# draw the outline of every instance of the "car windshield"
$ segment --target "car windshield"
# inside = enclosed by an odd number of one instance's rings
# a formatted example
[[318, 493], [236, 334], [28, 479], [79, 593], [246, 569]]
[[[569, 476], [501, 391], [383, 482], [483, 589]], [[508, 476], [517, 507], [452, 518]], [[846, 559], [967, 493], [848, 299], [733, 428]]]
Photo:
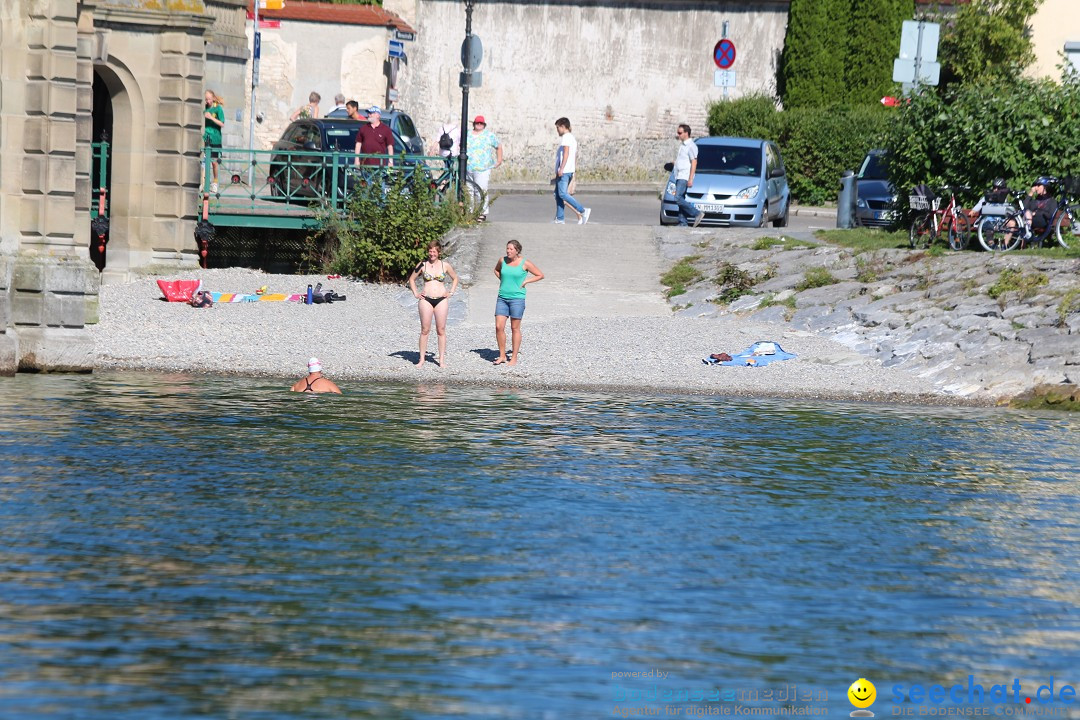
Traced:
[[352, 152], [355, 148], [357, 127], [352, 128], [340, 127], [330, 127], [326, 128], [326, 135], [328, 143], [328, 150], [335, 151]]
[[720, 145], [702, 144], [698, 146], [698, 159], [697, 172], [733, 175], [739, 176], [756, 177], [760, 176], [761, 156], [761, 148], [743, 147], [733, 147]]
[[888, 180], [888, 161], [886, 156], [879, 154], [868, 154], [864, 160], [858, 175], [858, 179], [875, 180]]

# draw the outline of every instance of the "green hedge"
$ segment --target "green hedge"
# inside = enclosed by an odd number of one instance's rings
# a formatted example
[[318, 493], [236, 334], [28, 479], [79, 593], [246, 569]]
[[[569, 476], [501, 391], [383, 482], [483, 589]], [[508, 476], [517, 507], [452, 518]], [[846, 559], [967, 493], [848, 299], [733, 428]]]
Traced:
[[924, 182], [931, 185], [968, 185], [979, 191], [986, 189], [995, 177], [1004, 177], [1013, 189], [1025, 189], [1040, 175], [1080, 175], [1080, 78], [1071, 73], [1059, 84], [1047, 79], [1037, 80], [1020, 76], [991, 83], [956, 84], [944, 93], [928, 90], [900, 107], [888, 129], [885, 144], [892, 152], [890, 170], [895, 186], [904, 190]]
[[710, 134], [716, 136], [736, 136], [769, 139], [780, 145], [793, 197], [800, 203], [813, 205], [836, 200], [840, 176], [844, 170], [857, 170], [867, 151], [879, 146], [892, 110], [879, 105], [823, 108], [801, 108], [779, 111], [771, 97], [759, 95], [736, 100], [715, 102], [709, 106], [708, 125]]

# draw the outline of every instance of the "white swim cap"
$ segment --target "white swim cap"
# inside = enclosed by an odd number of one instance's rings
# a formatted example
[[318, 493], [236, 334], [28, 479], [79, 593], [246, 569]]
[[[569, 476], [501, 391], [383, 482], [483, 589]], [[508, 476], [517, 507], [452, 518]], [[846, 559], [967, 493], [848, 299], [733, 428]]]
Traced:
[[317, 357], [312, 357], [308, 363], [308, 370], [310, 373], [321, 372], [322, 368], [321, 362]]

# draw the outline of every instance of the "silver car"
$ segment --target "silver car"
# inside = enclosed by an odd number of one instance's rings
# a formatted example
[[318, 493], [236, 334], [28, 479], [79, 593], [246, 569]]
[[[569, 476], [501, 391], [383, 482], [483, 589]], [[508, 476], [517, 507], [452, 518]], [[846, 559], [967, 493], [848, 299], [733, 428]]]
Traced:
[[[704, 214], [702, 225], [763, 227], [770, 220], [775, 227], [785, 227], [788, 223], [790, 192], [780, 151], [776, 144], [768, 140], [727, 137], [708, 137], [695, 140], [698, 150], [698, 162], [693, 186], [687, 190], [686, 199]], [[665, 188], [661, 206], [660, 221], [662, 225], [678, 224], [678, 210], [674, 195], [676, 189], [674, 169], [665, 167], [672, 170]]]

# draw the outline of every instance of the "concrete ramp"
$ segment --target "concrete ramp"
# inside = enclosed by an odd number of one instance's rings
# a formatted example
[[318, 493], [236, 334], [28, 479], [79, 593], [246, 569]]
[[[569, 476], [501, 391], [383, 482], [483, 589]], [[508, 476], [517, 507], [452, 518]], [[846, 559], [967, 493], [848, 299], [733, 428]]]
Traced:
[[506, 243], [513, 238], [523, 245], [523, 255], [545, 274], [544, 281], [527, 286], [527, 319], [536, 322], [566, 318], [672, 316], [659, 281], [661, 266], [651, 227], [643, 226], [546, 224], [494, 222], [483, 227], [475, 273], [476, 283], [470, 288], [469, 323], [485, 324], [492, 322], [494, 302], [498, 292], [498, 281], [494, 274], [495, 264], [504, 256]]

